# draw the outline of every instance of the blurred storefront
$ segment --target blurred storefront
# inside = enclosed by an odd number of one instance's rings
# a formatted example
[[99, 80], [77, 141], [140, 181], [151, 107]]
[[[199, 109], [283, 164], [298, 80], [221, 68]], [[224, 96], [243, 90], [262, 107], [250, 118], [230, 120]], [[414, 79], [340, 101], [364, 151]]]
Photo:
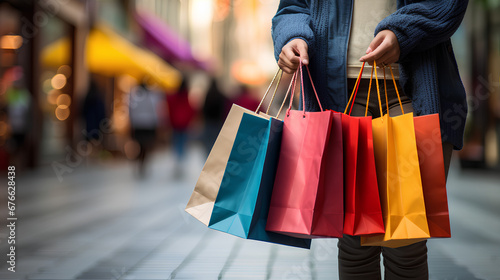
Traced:
[[458, 153], [462, 168], [486, 168], [500, 171], [500, 1], [489, 1], [475, 0], [470, 2], [464, 21], [461, 28], [454, 37], [455, 49], [463, 80], [467, 90], [469, 109], [465, 135], [465, 144], [463, 150]]
[[[271, 37], [271, 21], [280, 0], [0, 0], [0, 166], [14, 163], [32, 167], [53, 162], [60, 159], [72, 161], [75, 155], [97, 152], [104, 157], [133, 157], [128, 110], [131, 90], [138, 84], [144, 82], [161, 95], [174, 93], [182, 76], [190, 78], [190, 98], [195, 106], [201, 107], [211, 78], [215, 77], [225, 95], [230, 99], [239, 94], [243, 84], [253, 97], [259, 99], [277, 69]], [[469, 112], [464, 150], [458, 154], [463, 167], [500, 168], [500, 1], [471, 1], [464, 23], [453, 38], [457, 58], [469, 99]], [[89, 142], [88, 114], [106, 122], [109, 129], [94, 126], [100, 137]], [[10, 123], [21, 115], [25, 122]], [[85, 104], [96, 106], [90, 114]], [[89, 100], [90, 92], [96, 93]]]
[[[16, 164], [20, 170], [24, 166], [32, 167], [42, 164], [50, 164], [62, 159], [71, 165], [99, 149], [100, 155], [126, 154], [126, 146], [130, 139], [128, 111], [130, 90], [139, 83], [147, 83], [155, 92], [172, 93], [180, 85], [180, 73], [161, 58], [149, 51], [136, 46], [139, 41], [133, 22], [133, 1], [97, 1], [61, 0], [15, 1], [0, 1], [0, 35], [2, 40], [0, 77], [1, 81], [0, 102], [2, 110], [0, 116], [0, 143], [1, 165]], [[20, 143], [16, 139], [21, 139], [11, 123], [14, 118], [13, 111], [26, 119], [23, 131], [26, 135]], [[88, 131], [88, 116], [103, 115], [95, 130]], [[23, 115], [12, 100], [26, 103], [30, 106]], [[27, 99], [8, 97], [19, 92], [29, 94]], [[96, 104], [96, 99], [103, 109], [85, 108], [87, 104]], [[89, 102], [88, 96], [91, 91], [100, 92]], [[26, 90], [14, 90], [16, 85]]]
[[[86, 80], [86, 71], [82, 62], [83, 43], [86, 34], [87, 18], [84, 6], [80, 1], [0, 1], [1, 25], [0, 35], [3, 41], [11, 41], [16, 43], [9, 46], [2, 44], [0, 78], [2, 79], [0, 97], [4, 113], [7, 117], [7, 132], [2, 134], [2, 150], [6, 153], [2, 160], [2, 164], [16, 164], [20, 169], [24, 166], [33, 167], [37, 165], [41, 157], [63, 149], [59, 148], [72, 142], [76, 111], [76, 106], [74, 100], [84, 87]], [[71, 58], [66, 64], [51, 72], [47, 72], [39, 63], [40, 50], [51, 41], [64, 37], [71, 38], [70, 50]], [[18, 103], [8, 96], [12, 88], [17, 86], [28, 92], [29, 99], [24, 98], [24, 103], [29, 109], [26, 114], [20, 111]], [[23, 118], [23, 129], [19, 128], [15, 132], [13, 122], [18, 118]], [[11, 112], [17, 112], [14, 116]]]
[[194, 59], [202, 61], [210, 61], [209, 68], [220, 81], [230, 96], [231, 90], [243, 83], [250, 86], [259, 88], [258, 92], [262, 93], [259, 87], [264, 87], [277, 69], [270, 33], [272, 17], [276, 11], [279, 1], [275, 0], [266, 1], [254, 0], [239, 1], [235, 0], [136, 0], [136, 6], [137, 10], [146, 14], [153, 14], [175, 31], [191, 45]]

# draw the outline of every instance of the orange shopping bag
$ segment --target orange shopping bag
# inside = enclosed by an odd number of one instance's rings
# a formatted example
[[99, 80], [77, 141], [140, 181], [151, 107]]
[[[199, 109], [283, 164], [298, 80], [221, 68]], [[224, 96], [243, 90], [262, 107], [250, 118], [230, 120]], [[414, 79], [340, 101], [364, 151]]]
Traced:
[[[372, 246], [399, 247], [415, 243], [430, 237], [426, 214], [415, 134], [413, 114], [407, 113], [400, 116], [392, 117], [387, 114], [383, 115], [377, 78], [377, 90], [380, 109], [382, 117], [373, 120], [372, 124], [377, 175], [385, 227], [385, 234], [361, 237], [361, 245]], [[375, 74], [377, 77], [376, 64], [374, 61]], [[399, 97], [396, 86], [396, 91]]]

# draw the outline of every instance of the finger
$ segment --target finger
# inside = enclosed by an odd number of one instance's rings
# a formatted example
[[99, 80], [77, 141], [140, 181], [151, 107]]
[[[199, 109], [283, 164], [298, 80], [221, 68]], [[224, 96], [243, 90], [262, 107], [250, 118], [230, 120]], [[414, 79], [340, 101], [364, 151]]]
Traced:
[[296, 73], [295, 72], [295, 70], [287, 66], [285, 66], [281, 64], [278, 61], [278, 65], [285, 73], [290, 74]]
[[285, 57], [285, 61], [289, 64], [290, 67], [298, 67], [298, 66], [300, 59], [299, 54], [295, 52], [296, 51], [292, 48], [284, 48], [282, 52]]
[[395, 52], [391, 52], [389, 56], [386, 60], [386, 62], [390, 64], [395, 63], [399, 60], [399, 57], [400, 55], [398, 51], [393, 51]]
[[399, 58], [399, 56], [394, 51], [390, 51], [385, 53], [379, 58], [378, 58], [377, 62], [383, 63], [387, 65], [389, 65], [393, 63], [396, 63]]
[[290, 46], [287, 46], [283, 48], [281, 54], [282, 54], [289, 59], [287, 60], [293, 60], [291, 59], [298, 56], [298, 55], [296, 51], [295, 52], [294, 47]]
[[386, 54], [385, 54], [376, 60], [377, 64], [377, 66], [384, 67], [384, 66], [388, 66], [391, 62], [389, 62], [388, 58], [390, 57]]
[[374, 60], [379, 61], [381, 56], [382, 56], [381, 50], [374, 50], [374, 51], [360, 58], [360, 61], [363, 62], [367, 62], [371, 65], [372, 64]]
[[362, 62], [369, 62], [370, 66], [373, 61], [373, 60], [378, 59], [382, 56], [383, 53], [385, 48], [387, 48], [387, 43], [384, 44], [386, 36], [385, 32], [381, 31], [383, 32], [378, 33], [375, 37], [371, 42], [367, 50], [366, 51], [366, 55], [360, 58], [361, 63]]
[[370, 62], [370, 63], [374, 60], [382, 62], [381, 58], [389, 52], [390, 52], [389, 44], [387, 42], [383, 41], [382, 42], [382, 43], [377, 46], [378, 47], [368, 54], [360, 58], [360, 61], [363, 62]]
[[384, 40], [385, 37], [383, 33], [379, 33], [371, 42], [368, 48], [366, 54], [370, 53], [374, 51], [381, 45]]
[[298, 65], [293, 63], [289, 61], [286, 57], [282, 59], [281, 56], [278, 62], [278, 66], [285, 72], [290, 74], [293, 73], [294, 73], [298, 66]]
[[290, 66], [286, 65], [280, 61], [278, 61], [278, 65], [285, 73], [292, 74], [295, 72], [295, 69], [291, 68]]
[[282, 69], [284, 68], [288, 68], [294, 71], [298, 66], [299, 57], [298, 56], [294, 56], [290, 57], [289, 55], [284, 54], [284, 52], [283, 51], [280, 55], [278, 63]]

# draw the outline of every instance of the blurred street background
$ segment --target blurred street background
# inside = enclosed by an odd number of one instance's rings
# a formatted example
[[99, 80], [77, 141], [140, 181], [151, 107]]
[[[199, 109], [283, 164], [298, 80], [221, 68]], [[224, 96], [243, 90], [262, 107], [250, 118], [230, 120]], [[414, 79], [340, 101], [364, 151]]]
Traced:
[[[336, 239], [315, 240], [311, 251], [244, 240], [208, 229], [183, 211], [204, 162], [232, 103], [255, 109], [277, 69], [270, 32], [271, 20], [279, 5], [279, 0], [0, 0], [0, 279], [337, 279]], [[453, 238], [429, 241], [430, 279], [500, 279], [500, 110], [500, 0], [471, 0], [463, 23], [452, 39], [463, 82], [467, 90], [469, 109], [464, 149], [454, 154], [448, 185], [448, 192]], [[8, 271], [8, 173], [8, 166], [15, 166], [16, 200], [16, 273]], [[277, 113], [287, 85], [283, 81], [270, 112]]]

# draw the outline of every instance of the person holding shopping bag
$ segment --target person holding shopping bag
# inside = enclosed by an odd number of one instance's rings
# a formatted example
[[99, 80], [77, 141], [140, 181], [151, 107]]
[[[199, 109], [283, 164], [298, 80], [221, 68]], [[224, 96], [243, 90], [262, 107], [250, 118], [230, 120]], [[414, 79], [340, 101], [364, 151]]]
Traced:
[[[381, 82], [380, 92], [387, 92], [387, 102], [383, 102], [382, 110], [394, 117], [408, 111], [417, 116], [439, 113], [445, 172], [447, 176], [452, 150], [460, 150], [463, 145], [463, 136], [467, 110], [465, 90], [459, 75], [450, 39], [462, 21], [468, 4], [467, 0], [321, 0], [281, 0], [277, 12], [272, 21], [272, 34], [276, 58], [281, 69], [287, 73], [294, 73], [301, 62], [309, 67], [320, 101], [324, 108], [343, 113], [363, 63], [376, 64], [385, 70], [390, 67], [397, 81], [398, 90], [401, 97], [401, 107], [394, 86], [385, 88]], [[385, 279], [428, 279], [427, 251], [426, 240], [402, 247], [392, 248], [360, 245], [360, 237], [345, 235], [338, 242], [339, 279], [381, 279], [380, 254], [384, 255]], [[357, 97], [352, 108], [352, 116], [364, 116], [370, 75], [368, 71], [361, 76]], [[299, 106], [305, 106], [306, 111], [319, 111], [309, 80], [305, 79], [305, 101]], [[374, 118], [381, 117], [377, 94], [372, 94], [368, 102], [368, 114]], [[384, 71], [378, 71], [380, 79]]]

